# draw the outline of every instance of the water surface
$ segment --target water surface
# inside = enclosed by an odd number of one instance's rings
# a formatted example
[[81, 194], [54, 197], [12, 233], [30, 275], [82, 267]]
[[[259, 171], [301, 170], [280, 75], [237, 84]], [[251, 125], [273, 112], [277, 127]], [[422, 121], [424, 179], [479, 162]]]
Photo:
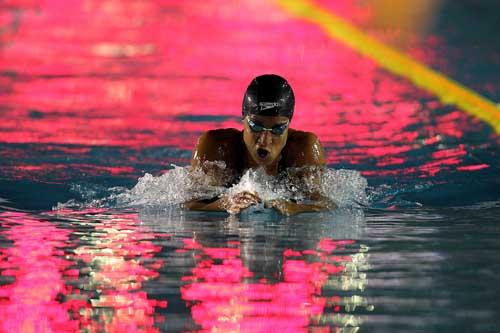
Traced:
[[[392, 74], [326, 35], [317, 26], [289, 17], [270, 1], [240, 1], [235, 5], [212, 0], [199, 4], [164, 1], [9, 1], [0, 4], [0, 317], [0, 332], [115, 332], [207, 331], [300, 332], [495, 332], [499, 325], [500, 181], [499, 138], [489, 126]], [[146, 173], [170, 183], [153, 185], [143, 198], [151, 199], [165, 187], [176, 190], [175, 166], [187, 166], [197, 137], [208, 128], [240, 127], [241, 94], [253, 76], [270, 72], [283, 74], [295, 89], [298, 104], [291, 127], [316, 132], [326, 149], [329, 168], [355, 170], [367, 181], [365, 208], [350, 204], [334, 212], [283, 217], [270, 210], [254, 209], [232, 217], [226, 214], [187, 212], [174, 205], [117, 205], [102, 199], [131, 190]], [[317, 1], [383, 41], [397, 47], [491, 99], [498, 100], [500, 83], [494, 74], [499, 65], [496, 31], [498, 6], [490, 1], [441, 1], [426, 15], [412, 14], [400, 30], [379, 23], [383, 13], [373, 2]]]

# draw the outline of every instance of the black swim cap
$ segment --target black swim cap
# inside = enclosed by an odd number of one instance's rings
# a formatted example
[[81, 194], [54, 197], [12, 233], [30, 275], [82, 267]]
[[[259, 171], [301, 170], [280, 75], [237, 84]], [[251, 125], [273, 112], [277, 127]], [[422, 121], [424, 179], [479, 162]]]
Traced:
[[251, 82], [246, 91], [243, 100], [242, 111], [243, 117], [252, 114], [267, 116], [283, 116], [287, 117], [291, 120], [293, 115], [295, 100], [293, 91], [291, 87], [285, 79], [277, 75], [271, 74], [265, 74], [257, 77]]

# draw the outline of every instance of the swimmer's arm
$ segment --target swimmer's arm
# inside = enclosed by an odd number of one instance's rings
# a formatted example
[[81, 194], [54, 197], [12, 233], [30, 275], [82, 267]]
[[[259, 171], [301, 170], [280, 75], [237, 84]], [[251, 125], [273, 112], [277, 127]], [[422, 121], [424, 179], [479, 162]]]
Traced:
[[[224, 146], [225, 140], [221, 140], [219, 133], [221, 131], [207, 131], [201, 135], [193, 152], [191, 163], [191, 168], [194, 170], [200, 168], [211, 179], [210, 183], [214, 186], [225, 186], [222, 182], [225, 178], [224, 172], [217, 167], [203, 162], [208, 161], [221, 161], [226, 162], [227, 157], [223, 154], [227, 149], [219, 149]], [[183, 206], [187, 209], [197, 211], [226, 211], [226, 199], [224, 198], [215, 197], [211, 199], [195, 199], [184, 203]]]
[[214, 199], [197, 200], [199, 199], [192, 200], [184, 203], [183, 206], [189, 210], [198, 211], [216, 211], [225, 212], [227, 206], [225, 198], [212, 198]]
[[192, 210], [211, 211], [225, 211], [231, 214], [238, 214], [243, 210], [251, 206], [262, 202], [259, 196], [255, 193], [247, 191], [243, 191], [241, 192], [230, 196], [224, 195], [219, 198], [215, 198], [207, 200], [194, 200], [184, 204], [185, 207]]
[[275, 209], [282, 214], [287, 216], [294, 215], [299, 213], [308, 212], [317, 212], [330, 211], [336, 209], [337, 205], [332, 201], [328, 198], [322, 196], [318, 195], [315, 199], [308, 203], [297, 203], [292, 201], [286, 200], [274, 200], [266, 205]]

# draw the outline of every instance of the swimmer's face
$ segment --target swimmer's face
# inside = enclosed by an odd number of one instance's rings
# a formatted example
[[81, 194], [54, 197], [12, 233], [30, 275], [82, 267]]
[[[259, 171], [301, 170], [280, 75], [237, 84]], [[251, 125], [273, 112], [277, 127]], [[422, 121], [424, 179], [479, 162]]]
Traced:
[[248, 115], [243, 120], [244, 129], [243, 132], [243, 136], [246, 147], [252, 159], [260, 166], [268, 166], [276, 162], [287, 141], [288, 135], [289, 118], [282, 116], [270, 116]]

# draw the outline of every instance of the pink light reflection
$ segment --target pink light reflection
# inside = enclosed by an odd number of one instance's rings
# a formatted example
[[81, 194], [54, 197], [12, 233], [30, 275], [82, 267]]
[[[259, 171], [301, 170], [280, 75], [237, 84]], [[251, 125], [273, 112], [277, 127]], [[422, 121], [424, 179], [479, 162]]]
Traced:
[[[163, 261], [152, 258], [161, 248], [152, 244], [151, 239], [155, 237], [150, 231], [137, 225], [137, 216], [133, 215], [108, 216], [95, 226], [88, 245], [82, 245], [73, 250], [67, 249], [70, 239], [71, 230], [57, 228], [54, 223], [38, 219], [25, 213], [3, 212], [0, 216], [1, 225], [8, 229], [0, 233], [13, 242], [12, 246], [0, 249], [0, 267], [3, 276], [11, 276], [15, 280], [10, 284], [0, 286], [0, 313], [2, 317], [0, 324], [0, 332], [79, 332], [83, 330], [91, 332], [159, 332], [154, 323], [165, 319], [155, 313], [155, 308], [165, 308], [168, 302], [150, 298], [146, 292], [142, 291], [142, 284], [146, 281], [156, 278]], [[67, 217], [88, 214], [99, 214], [99, 210], [77, 212], [59, 211], [57, 215]], [[88, 266], [83, 268], [73, 268], [80, 260]]]
[[155, 237], [147, 228], [139, 226], [136, 214], [121, 214], [119, 215], [107, 215], [96, 224], [93, 238], [90, 245], [82, 245], [75, 249], [75, 260], [81, 260], [86, 263], [92, 268], [87, 286], [81, 286], [85, 290], [100, 290], [99, 296], [90, 298], [92, 307], [87, 307], [84, 311], [80, 311], [81, 316], [82, 328], [92, 331], [119, 332], [160, 332], [154, 325], [156, 321], [161, 321], [165, 318], [155, 315], [155, 308], [167, 308], [167, 301], [151, 299], [146, 292], [141, 290], [143, 282], [159, 277], [158, 269], [163, 265], [163, 261], [152, 258], [162, 248], [149, 241]]
[[322, 296], [322, 287], [331, 275], [340, 274], [344, 269], [344, 264], [351, 261], [351, 256], [334, 256], [334, 251], [354, 243], [353, 241], [337, 241], [329, 239], [323, 239], [319, 242], [317, 250], [296, 251], [291, 249], [284, 249], [282, 266], [283, 276], [281, 281], [272, 284], [261, 278], [258, 282], [250, 280], [254, 275], [243, 264], [239, 251], [239, 244], [228, 244], [228, 248], [213, 248], [205, 247], [191, 239], [185, 239], [186, 250], [194, 250], [199, 258], [192, 274], [182, 278], [189, 283], [181, 289], [182, 298], [190, 304], [193, 318], [201, 327], [203, 332], [218, 330], [225, 331], [270, 332], [282, 331], [291, 332], [306, 332], [310, 323], [317, 324], [327, 305], [338, 309], [339, 296], [328, 297]]
[[[297, 107], [292, 127], [316, 132], [328, 149], [328, 163], [362, 164], [373, 159], [378, 167], [401, 165], [408, 161], [408, 153], [427, 144], [438, 135], [460, 139], [465, 131], [476, 129], [479, 123], [458, 111], [441, 116], [432, 115], [431, 110], [443, 106], [426, 93], [378, 68], [376, 64], [326, 36], [317, 26], [288, 17], [274, 4], [262, 1], [240, 1], [236, 4], [207, 1], [197, 4], [169, 1], [164, 2], [116, 1], [104, 5], [101, 1], [46, 2], [10, 0], [9, 5], [21, 7], [23, 15], [17, 31], [8, 36], [9, 46], [0, 55], [2, 68], [18, 75], [1, 79], [10, 93], [0, 95], [0, 102], [5, 108], [3, 120], [0, 124], [0, 143], [50, 143], [107, 146], [146, 147], [166, 145], [191, 150], [200, 132], [217, 127], [242, 127], [235, 118], [202, 122], [185, 121], [181, 116], [204, 115], [234, 117], [240, 114], [242, 93], [251, 78], [260, 73], [277, 72], [288, 78], [297, 93]], [[329, 3], [319, 0], [321, 4], [362, 27], [368, 27], [377, 18], [379, 6], [362, 5], [346, 0]], [[410, 45], [428, 64], [438, 60], [417, 38]], [[399, 173], [418, 173], [421, 168], [402, 168]], [[421, 174], [427, 176], [437, 173], [434, 168]], [[456, 157], [455, 165], [462, 163], [462, 157]], [[440, 44], [439, 39], [433, 38], [433, 45]], [[392, 174], [396, 170], [380, 170]]]
[[72, 263], [64, 259], [64, 248], [66, 248], [70, 231], [54, 227], [52, 223], [37, 219], [25, 213], [7, 212], [0, 212], [0, 219], [3, 227], [8, 227], [6, 231], [1, 232], [5, 237], [13, 242], [12, 246], [7, 248], [1, 247], [0, 251], [2, 275], [14, 278], [14, 283], [0, 286], [0, 332], [79, 332], [79, 324], [77, 320], [71, 319], [68, 312], [69, 308], [68, 304], [61, 304], [58, 300], [59, 295], [67, 296], [69, 292], [64, 280], [63, 273]]
[[489, 165], [487, 164], [479, 164], [475, 165], [472, 165], [457, 167], [457, 170], [462, 171], [475, 171], [484, 169], [489, 167]]

